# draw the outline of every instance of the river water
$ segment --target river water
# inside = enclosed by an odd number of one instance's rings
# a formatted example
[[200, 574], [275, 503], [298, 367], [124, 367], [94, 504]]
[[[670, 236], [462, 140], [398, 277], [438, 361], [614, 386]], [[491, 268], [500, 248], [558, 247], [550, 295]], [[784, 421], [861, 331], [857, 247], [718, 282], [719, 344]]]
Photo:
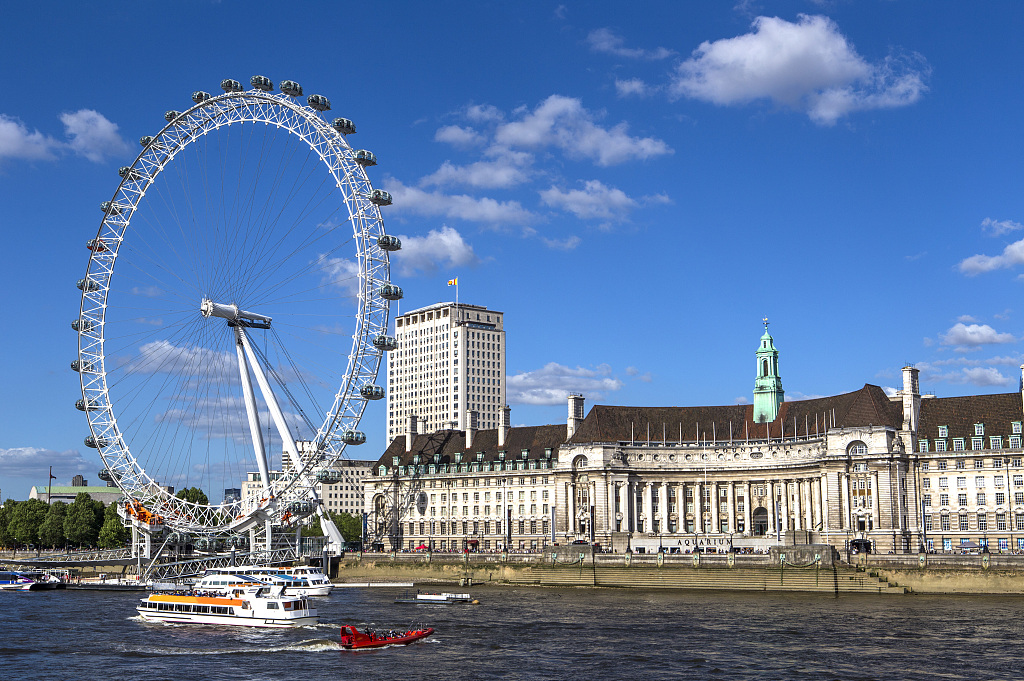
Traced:
[[[327, 599], [315, 599], [321, 615], [320, 626], [293, 630], [250, 630], [243, 628], [141, 623], [134, 612], [141, 593], [80, 591], [0, 592], [0, 679], [218, 680], [533, 679], [856, 679], [982, 680], [1024, 678], [1024, 659], [1021, 652], [1023, 596], [842, 596], [654, 590], [472, 587], [480, 605], [400, 605], [392, 602], [402, 589], [338, 589]], [[338, 627], [343, 624], [403, 630], [415, 624], [436, 627], [432, 637], [410, 646], [353, 652], [338, 648]]]

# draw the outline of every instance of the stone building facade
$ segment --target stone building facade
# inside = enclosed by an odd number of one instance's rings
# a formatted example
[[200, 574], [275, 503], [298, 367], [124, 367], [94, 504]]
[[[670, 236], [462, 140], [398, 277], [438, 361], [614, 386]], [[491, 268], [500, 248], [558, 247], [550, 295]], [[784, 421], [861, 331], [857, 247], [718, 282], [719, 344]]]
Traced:
[[917, 368], [904, 367], [902, 389], [893, 398], [873, 384], [845, 394], [784, 403], [774, 341], [766, 331], [759, 346], [755, 404], [701, 407], [651, 407], [595, 406], [584, 416], [582, 396], [569, 396], [567, 424], [510, 429], [507, 406], [497, 430], [444, 430], [430, 435], [417, 434], [413, 416], [405, 437], [396, 438], [374, 467], [366, 488], [370, 535], [394, 548], [530, 550], [552, 543], [590, 542], [615, 551], [763, 550], [778, 543], [826, 542], [842, 550], [852, 548], [886, 552], [1024, 550], [1024, 475], [1021, 426], [1024, 404], [1021, 393], [942, 398], [920, 394]]

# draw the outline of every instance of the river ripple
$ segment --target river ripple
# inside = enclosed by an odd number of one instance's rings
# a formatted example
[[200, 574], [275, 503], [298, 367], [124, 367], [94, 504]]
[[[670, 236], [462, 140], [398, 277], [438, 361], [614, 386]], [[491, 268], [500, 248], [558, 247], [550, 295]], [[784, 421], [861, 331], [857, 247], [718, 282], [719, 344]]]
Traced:
[[[0, 594], [0, 679], [214, 680], [407, 679], [717, 679], [968, 680], [1024, 678], [1019, 645], [1024, 596], [825, 596], [814, 594], [731, 593], [658, 590], [473, 587], [481, 605], [398, 605], [391, 602], [401, 589], [337, 589], [329, 599], [317, 599], [322, 621], [318, 627], [287, 631], [248, 630], [243, 628], [144, 624], [134, 616], [139, 593], [67, 591]], [[340, 624], [400, 629], [422, 624], [438, 629], [428, 640], [409, 646], [358, 652], [342, 651], [337, 645]]]

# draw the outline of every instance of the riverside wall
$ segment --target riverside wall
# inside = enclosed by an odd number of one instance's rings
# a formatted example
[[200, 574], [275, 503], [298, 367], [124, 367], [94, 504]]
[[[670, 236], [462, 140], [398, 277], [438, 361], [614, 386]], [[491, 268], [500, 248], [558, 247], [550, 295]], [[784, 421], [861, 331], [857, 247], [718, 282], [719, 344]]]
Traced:
[[792, 547], [766, 555], [721, 554], [603, 554], [573, 549], [569, 552], [536, 554], [480, 554], [380, 553], [348, 554], [331, 562], [332, 579], [342, 582], [377, 582], [400, 581], [430, 584], [484, 584], [690, 588], [741, 590], [762, 590], [953, 594], [1024, 594], [1024, 556], [881, 555], [844, 556], [833, 554], [834, 562], [813, 547], [799, 547], [802, 551], [794, 552]]

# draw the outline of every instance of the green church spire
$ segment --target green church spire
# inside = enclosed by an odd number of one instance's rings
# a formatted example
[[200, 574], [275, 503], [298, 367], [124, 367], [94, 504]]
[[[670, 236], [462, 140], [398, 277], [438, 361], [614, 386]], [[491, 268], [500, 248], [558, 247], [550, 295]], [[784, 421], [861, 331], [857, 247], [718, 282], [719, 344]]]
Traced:
[[757, 376], [754, 389], [753, 418], [756, 423], [773, 422], [777, 418], [779, 410], [784, 398], [784, 393], [778, 367], [778, 351], [774, 345], [772, 336], [768, 332], [768, 320], [764, 317], [765, 333], [761, 338], [759, 347], [756, 354], [757, 360]]

